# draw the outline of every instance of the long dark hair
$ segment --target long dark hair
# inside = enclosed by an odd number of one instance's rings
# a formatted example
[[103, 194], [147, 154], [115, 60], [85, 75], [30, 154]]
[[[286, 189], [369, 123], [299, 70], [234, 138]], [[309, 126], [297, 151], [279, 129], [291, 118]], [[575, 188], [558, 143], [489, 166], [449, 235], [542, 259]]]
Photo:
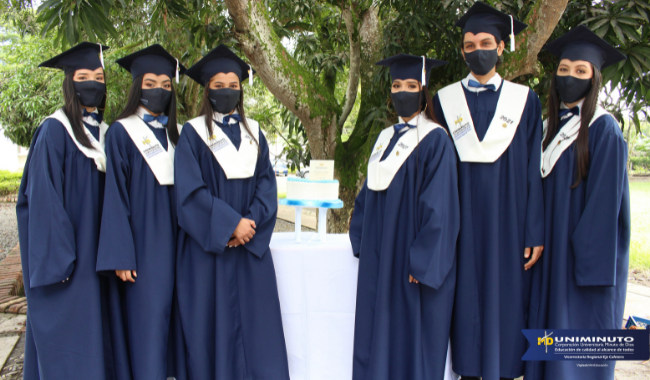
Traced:
[[[575, 147], [577, 160], [577, 169], [575, 182], [570, 188], [576, 188], [582, 180], [587, 178], [589, 167], [589, 125], [593, 117], [597, 107], [598, 97], [602, 84], [602, 76], [599, 70], [592, 65], [593, 71], [592, 85], [584, 100], [583, 104], [580, 111], [581, 122]], [[556, 86], [557, 70], [552, 76], [548, 100], [548, 114], [546, 134], [543, 143], [543, 149], [545, 150], [551, 142], [557, 133], [559, 128], [559, 112], [561, 101]]]
[[[85, 147], [91, 149], [95, 149], [92, 145], [91, 141], [85, 132], [83, 122], [83, 108], [77, 95], [74, 86], [74, 81], [73, 79], [75, 72], [66, 73], [62, 86], [64, 102], [63, 111], [69, 121], [76, 140]], [[97, 108], [98, 113], [103, 116], [104, 111], [107, 98], [107, 94], [105, 93], [100, 104]], [[106, 77], [104, 72], [104, 78], [106, 83]]]
[[[208, 129], [208, 135], [213, 136], [213, 115], [214, 111], [211, 104], [209, 96], [209, 84], [207, 82], [203, 92], [202, 103], [199, 116], [204, 116], [206, 125]], [[244, 91], [240, 81], [240, 97], [239, 102], [235, 108], [238, 112], [241, 118], [243, 126], [258, 146], [258, 152], [262, 153], [258, 142], [259, 136], [254, 136], [249, 127], [245, 116], [244, 105]]]
[[[123, 119], [135, 114], [137, 110], [141, 105], [143, 74], [134, 79], [129, 92], [126, 106], [117, 118], [117, 120]], [[168, 119], [166, 127], [169, 139], [174, 146], [177, 145], [179, 138], [179, 133], [177, 125], [177, 103], [175, 90], [173, 84], [171, 86], [171, 93], [172, 93], [170, 101], [164, 112]]]
[[424, 98], [421, 97], [420, 102], [421, 100], [421, 108], [424, 108], [424, 112], [427, 118], [435, 123], [439, 124], [437, 117], [434, 110], [433, 101], [432, 96], [427, 86], [423, 86], [422, 91]]

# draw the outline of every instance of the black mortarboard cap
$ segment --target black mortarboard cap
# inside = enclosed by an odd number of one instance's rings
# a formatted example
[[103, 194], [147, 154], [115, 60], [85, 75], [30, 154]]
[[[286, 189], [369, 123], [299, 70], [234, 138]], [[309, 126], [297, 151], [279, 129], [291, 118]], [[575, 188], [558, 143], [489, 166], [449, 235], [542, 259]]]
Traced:
[[409, 79], [414, 79], [420, 81], [424, 87], [428, 84], [431, 71], [431, 68], [445, 65], [449, 62], [439, 60], [426, 58], [422, 56], [418, 56], [405, 54], [399, 54], [385, 59], [376, 63], [376, 65], [384, 66], [388, 66], [393, 80], [398, 79], [402, 80]]
[[463, 28], [463, 33], [468, 33], [477, 34], [482, 32], [491, 34], [496, 37], [497, 42], [510, 38], [511, 47], [511, 51], [514, 51], [514, 36], [518, 34], [525, 29], [527, 25], [517, 20], [512, 16], [504, 13], [482, 2], [478, 1], [454, 24], [457, 26]]
[[184, 74], [186, 69], [182, 64], [159, 44], [155, 44], [123, 57], [115, 62], [121, 66], [132, 74], [133, 79], [145, 74], [149, 73], [157, 75], [167, 75], [171, 78], [175, 77], [178, 79], [178, 74]]
[[103, 67], [103, 56], [102, 52], [109, 49], [109, 47], [100, 44], [88, 42], [83, 42], [66, 51], [40, 64], [39, 67], [45, 67], [61, 69], [67, 74], [75, 71], [81, 69], [95, 70], [100, 67]]
[[567, 59], [572, 61], [581, 60], [587, 61], [591, 63], [600, 70], [628, 58], [585, 26], [581, 25], [573, 29], [559, 38], [549, 43], [543, 48], [557, 56], [560, 60]]
[[210, 79], [218, 73], [228, 73], [233, 72], [238, 76], [241, 82], [252, 76], [255, 72], [252, 67], [240, 58], [234, 53], [224, 44], [220, 44], [187, 70], [186, 75], [188, 76], [203, 86], [209, 83]]

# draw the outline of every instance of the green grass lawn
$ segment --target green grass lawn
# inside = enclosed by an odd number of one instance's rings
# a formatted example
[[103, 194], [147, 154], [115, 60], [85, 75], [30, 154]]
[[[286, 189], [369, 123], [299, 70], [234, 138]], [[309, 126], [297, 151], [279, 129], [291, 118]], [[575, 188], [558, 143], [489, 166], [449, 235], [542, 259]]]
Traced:
[[630, 182], [630, 199], [632, 227], [630, 251], [630, 268], [640, 270], [650, 271], [650, 182]]

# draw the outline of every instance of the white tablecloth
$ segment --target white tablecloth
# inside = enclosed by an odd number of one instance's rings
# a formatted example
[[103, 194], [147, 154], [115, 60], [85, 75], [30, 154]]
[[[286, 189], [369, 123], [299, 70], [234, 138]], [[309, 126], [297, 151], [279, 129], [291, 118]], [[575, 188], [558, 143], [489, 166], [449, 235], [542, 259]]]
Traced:
[[[276, 272], [285, 338], [287, 347], [291, 380], [350, 380], [352, 375], [353, 341], [358, 264], [358, 260], [353, 255], [348, 235], [328, 235], [325, 243], [318, 242], [317, 233], [302, 233], [302, 243], [295, 243], [293, 233], [274, 233], [270, 246]], [[449, 355], [445, 380], [456, 380], [457, 377], [451, 370]]]

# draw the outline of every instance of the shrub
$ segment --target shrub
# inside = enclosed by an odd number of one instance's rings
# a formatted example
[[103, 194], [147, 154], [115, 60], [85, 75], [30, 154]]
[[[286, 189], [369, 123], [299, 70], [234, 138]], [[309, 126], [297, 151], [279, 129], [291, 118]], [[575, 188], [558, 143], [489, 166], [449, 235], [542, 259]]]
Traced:
[[0, 170], [0, 196], [4, 196], [16, 193], [18, 190], [21, 182], [22, 176], [22, 172], [13, 172], [5, 170]]

